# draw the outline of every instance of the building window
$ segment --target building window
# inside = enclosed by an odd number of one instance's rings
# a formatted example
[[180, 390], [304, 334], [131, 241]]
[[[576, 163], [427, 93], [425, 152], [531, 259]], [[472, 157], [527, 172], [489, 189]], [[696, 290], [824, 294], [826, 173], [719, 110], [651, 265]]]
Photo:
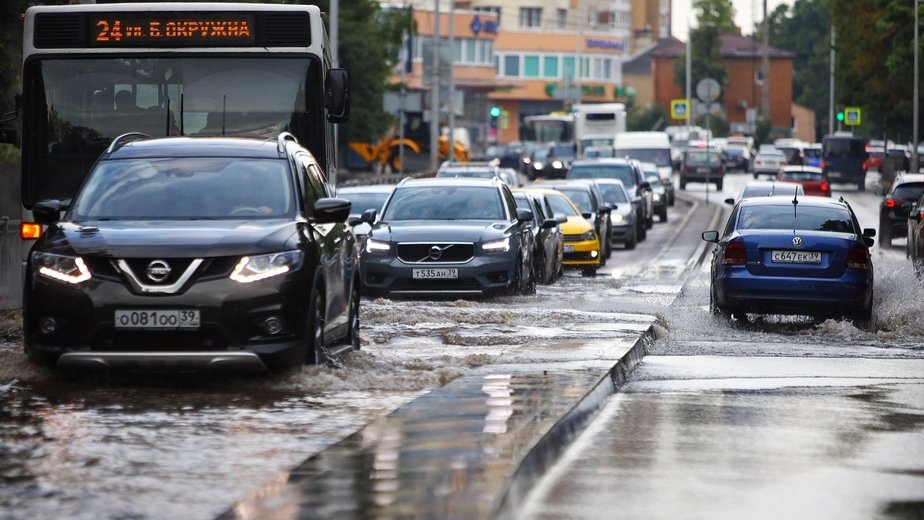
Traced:
[[522, 7], [520, 10], [520, 28], [541, 28], [542, 8], [528, 7]]
[[476, 62], [478, 57], [475, 51], [476, 40], [472, 39], [465, 39], [465, 61], [471, 63]]
[[465, 62], [463, 55], [462, 51], [462, 47], [463, 39], [455, 39], [454, 43], [453, 54], [453, 63]]
[[559, 56], [544, 56], [544, 77], [549, 78], [559, 78]]
[[504, 70], [503, 75], [509, 77], [518, 77], [520, 73], [519, 71], [520, 61], [520, 55], [505, 55], [504, 58]]
[[493, 6], [473, 6], [472, 9], [476, 12], [491, 14], [495, 14], [497, 22], [497, 26], [500, 27], [501, 23], [501, 7]]
[[487, 64], [491, 64], [494, 60], [493, 56], [494, 52], [493, 47], [493, 42], [485, 40], [478, 40], [481, 45], [481, 56], [480, 63]]
[[539, 56], [535, 55], [528, 55], [524, 57], [523, 62], [524, 76], [534, 78], [539, 76], [539, 62], [540, 64]]
[[563, 58], [563, 76], [566, 78], [575, 78], [575, 58], [572, 56], [567, 56]]
[[567, 9], [557, 9], [557, 28], [560, 30], [565, 30], [567, 27]]

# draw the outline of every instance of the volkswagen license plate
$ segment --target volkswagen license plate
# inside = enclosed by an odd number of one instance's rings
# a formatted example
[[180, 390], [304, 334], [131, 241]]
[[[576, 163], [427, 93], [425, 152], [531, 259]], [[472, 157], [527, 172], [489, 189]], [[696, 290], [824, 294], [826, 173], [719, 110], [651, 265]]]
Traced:
[[774, 250], [772, 253], [771, 258], [774, 263], [788, 263], [811, 264], [820, 264], [821, 260], [821, 252], [781, 250]]
[[181, 329], [197, 329], [200, 325], [200, 310], [169, 310], [159, 309], [157, 310], [116, 310], [114, 318], [116, 329], [158, 329], [162, 330]]
[[414, 279], [454, 279], [458, 278], [458, 269], [454, 268], [436, 268], [432, 269], [413, 269], [412, 275]]
[[575, 250], [573, 245], [566, 245], [564, 246], [563, 247], [563, 252], [566, 253], [573, 253]]

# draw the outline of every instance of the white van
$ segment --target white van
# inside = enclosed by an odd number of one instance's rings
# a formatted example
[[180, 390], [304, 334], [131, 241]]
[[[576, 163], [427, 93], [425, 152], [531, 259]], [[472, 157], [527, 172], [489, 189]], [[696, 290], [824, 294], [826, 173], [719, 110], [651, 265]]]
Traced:
[[667, 132], [649, 131], [641, 131], [639, 132], [625, 132], [616, 134], [614, 140], [614, 156], [618, 158], [628, 156], [641, 162], [653, 163], [657, 166], [659, 174], [665, 187], [669, 205], [674, 206], [674, 191], [672, 181], [673, 165], [671, 155], [671, 147]]

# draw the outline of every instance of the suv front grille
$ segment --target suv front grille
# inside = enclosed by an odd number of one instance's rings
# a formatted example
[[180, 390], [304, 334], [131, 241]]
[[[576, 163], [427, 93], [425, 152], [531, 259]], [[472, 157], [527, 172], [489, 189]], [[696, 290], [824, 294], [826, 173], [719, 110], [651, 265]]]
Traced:
[[463, 243], [427, 242], [425, 243], [398, 243], [397, 248], [397, 258], [404, 263], [413, 264], [438, 264], [465, 263], [471, 261], [474, 256], [475, 247], [473, 243]]

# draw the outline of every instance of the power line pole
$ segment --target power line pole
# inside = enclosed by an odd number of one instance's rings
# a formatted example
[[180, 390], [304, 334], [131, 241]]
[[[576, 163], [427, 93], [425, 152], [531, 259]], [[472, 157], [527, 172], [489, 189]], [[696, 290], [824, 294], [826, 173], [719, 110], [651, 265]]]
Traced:
[[831, 29], [830, 54], [829, 61], [830, 61], [829, 92], [829, 111], [828, 134], [834, 134], [835, 107], [835, 60], [836, 56], [835, 45], [835, 28], [832, 20]]
[[770, 87], [769, 60], [769, 22], [767, 0], [763, 0], [764, 21], [763, 41], [764, 46], [762, 60], [762, 67], [763, 85], [761, 105], [761, 110], [764, 116], [770, 122]]
[[919, 0], [915, 0], [914, 5], [914, 63], [913, 98], [913, 137], [911, 167], [911, 172], [919, 172], [919, 166], [918, 142], [919, 138], [919, 36]]
[[439, 155], [439, 136], [440, 102], [439, 98], [440, 80], [439, 68], [440, 66], [440, 5], [439, 0], [435, 0], [434, 17], [433, 44], [433, 65], [431, 81], [431, 105], [430, 138], [430, 171], [434, 172], [438, 169]]

